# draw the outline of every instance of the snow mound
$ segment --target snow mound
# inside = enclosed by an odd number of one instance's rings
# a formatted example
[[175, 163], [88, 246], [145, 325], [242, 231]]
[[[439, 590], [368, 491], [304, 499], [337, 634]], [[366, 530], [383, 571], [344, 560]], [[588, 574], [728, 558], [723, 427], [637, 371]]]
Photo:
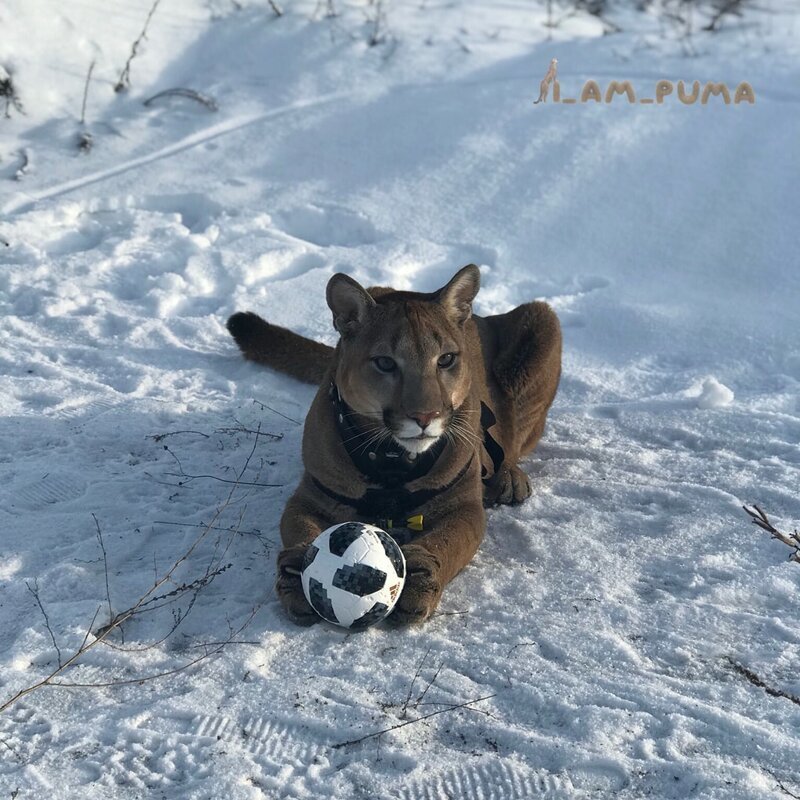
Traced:
[[701, 392], [697, 399], [699, 409], [708, 409], [725, 407], [731, 404], [734, 398], [734, 392], [729, 388], [712, 376], [708, 378], [703, 382]]

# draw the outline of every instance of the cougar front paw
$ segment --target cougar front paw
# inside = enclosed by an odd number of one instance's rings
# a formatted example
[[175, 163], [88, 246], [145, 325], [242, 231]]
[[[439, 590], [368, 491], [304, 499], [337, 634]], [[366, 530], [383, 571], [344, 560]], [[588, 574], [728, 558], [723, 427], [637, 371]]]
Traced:
[[312, 625], [320, 619], [306, 598], [301, 585], [300, 573], [307, 546], [296, 546], [282, 550], [278, 557], [278, 574], [276, 584], [276, 590], [278, 597], [288, 616], [294, 623], [305, 626]]
[[512, 465], [503, 464], [484, 487], [484, 505], [488, 507], [501, 504], [514, 505], [524, 502], [531, 494], [531, 485], [528, 477], [516, 464]]
[[438, 605], [444, 586], [440, 577], [441, 565], [439, 558], [420, 545], [410, 544], [402, 548], [406, 561], [406, 578], [404, 587], [396, 606], [388, 619], [395, 624], [408, 624], [419, 623], [429, 618]]

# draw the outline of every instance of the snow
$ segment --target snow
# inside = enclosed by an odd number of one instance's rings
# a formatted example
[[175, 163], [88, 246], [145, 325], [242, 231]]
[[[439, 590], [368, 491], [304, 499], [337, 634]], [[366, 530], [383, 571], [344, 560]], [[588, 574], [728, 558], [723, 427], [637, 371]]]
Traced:
[[703, 381], [697, 402], [698, 408], [703, 409], [721, 408], [730, 405], [734, 399], [734, 393], [726, 386], [713, 377], [710, 377]]
[[[26, 113], [0, 121], [0, 380], [0, 703], [55, 670], [59, 656], [30, 588], [38, 592], [64, 660], [79, 646], [96, 612], [95, 630], [134, 603], [198, 540], [159, 595], [221, 569], [210, 582], [135, 618], [60, 676], [70, 684], [125, 683], [110, 688], [40, 688], [0, 714], [0, 794], [60, 798], [287, 798], [776, 797], [800, 793], [800, 707], [747, 681], [734, 665], [742, 665], [785, 694], [800, 696], [800, 571], [783, 546], [749, 524], [740, 504], [757, 502], [788, 531], [800, 520], [800, 335], [797, 323], [798, 96], [800, 20], [791, 3], [773, 2], [688, 41], [660, 16], [613, 3], [609, 15], [624, 32], [606, 36], [598, 19], [579, 13], [548, 30], [545, 3], [495, 2], [384, 4], [383, 41], [370, 48], [375, 6], [339, 3], [332, 19], [314, 2], [286, 3], [279, 19], [265, 2], [162, 0], [131, 69], [130, 92], [111, 91], [152, 4], [8, 0], [0, 10], [0, 63], [11, 75]], [[349, 634], [331, 627], [295, 628], [283, 617], [273, 593], [280, 511], [300, 475], [301, 424], [315, 389], [242, 361], [223, 325], [230, 312], [248, 309], [321, 341], [335, 341], [323, 292], [328, 275], [343, 270], [362, 282], [431, 291], [469, 261], [482, 267], [477, 313], [497, 313], [535, 297], [549, 300], [565, 332], [564, 376], [542, 444], [524, 464], [535, 490], [526, 505], [490, 511], [486, 538], [472, 564], [447, 588], [439, 614], [421, 628]], [[629, 78], [644, 94], [660, 79], [750, 81], [758, 100], [740, 105], [533, 105], [544, 70], [555, 55], [564, 96], [576, 96], [585, 81]], [[85, 119], [95, 145], [87, 155], [76, 150], [85, 75], [95, 60]], [[218, 112], [183, 97], [141, 102], [177, 85], [215, 97]], [[445, 712], [347, 748], [333, 747], [434, 711]], [[187, 669], [180, 669], [231, 636], [236, 642]], [[448, 707], [488, 696], [467, 710]]]

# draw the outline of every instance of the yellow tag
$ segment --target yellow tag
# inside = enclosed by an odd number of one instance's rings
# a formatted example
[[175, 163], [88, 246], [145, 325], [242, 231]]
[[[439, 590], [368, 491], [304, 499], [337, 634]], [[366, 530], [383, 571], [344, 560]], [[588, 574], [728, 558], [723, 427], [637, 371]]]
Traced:
[[415, 515], [407, 519], [407, 526], [410, 530], [419, 531], [423, 531], [423, 520], [424, 518], [422, 514], [418, 514], [420, 515]]

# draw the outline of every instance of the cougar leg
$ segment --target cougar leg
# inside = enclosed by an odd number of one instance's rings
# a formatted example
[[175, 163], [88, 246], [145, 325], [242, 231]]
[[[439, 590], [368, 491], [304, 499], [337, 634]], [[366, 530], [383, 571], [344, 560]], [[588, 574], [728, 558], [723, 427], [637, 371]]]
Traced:
[[288, 617], [294, 622], [301, 625], [310, 625], [318, 621], [319, 617], [308, 602], [302, 589], [300, 571], [307, 547], [327, 525], [326, 521], [304, 508], [303, 504], [293, 496], [288, 502], [280, 522], [281, 536], [284, 547], [278, 555], [277, 564], [276, 593]]
[[529, 496], [531, 491], [527, 477], [517, 465], [519, 458], [532, 451], [543, 434], [547, 413], [556, 393], [560, 376], [562, 339], [557, 316], [547, 303], [537, 301], [522, 305], [505, 314], [487, 319], [494, 329], [497, 341], [503, 343], [495, 354], [491, 368], [501, 395], [495, 411], [498, 418], [505, 456], [504, 462], [486, 487], [485, 500], [487, 504], [512, 504], [521, 502]]

